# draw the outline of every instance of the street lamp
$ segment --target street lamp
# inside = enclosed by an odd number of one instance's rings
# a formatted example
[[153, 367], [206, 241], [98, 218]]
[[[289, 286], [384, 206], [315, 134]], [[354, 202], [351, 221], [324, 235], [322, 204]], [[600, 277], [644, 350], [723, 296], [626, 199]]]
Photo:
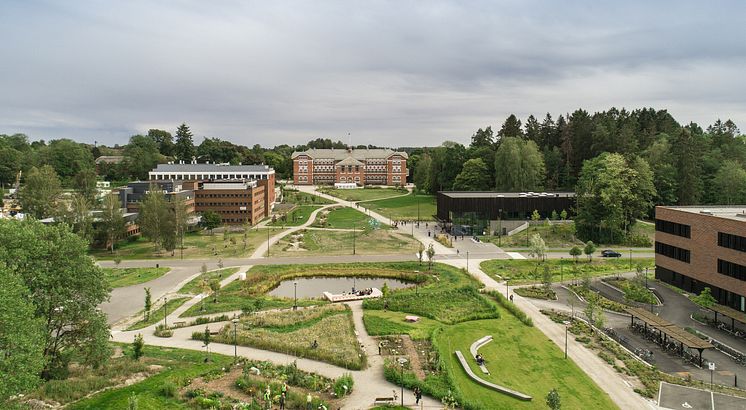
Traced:
[[469, 251], [467, 251], [466, 254], [466, 268], [467, 274], [469, 271]]
[[565, 359], [567, 359], [568, 355], [568, 331], [570, 323], [569, 321], [564, 321], [565, 327]]
[[234, 365], [237, 361], [237, 325], [239, 321], [239, 319], [235, 317], [232, 320], [234, 327]]
[[271, 256], [270, 255], [270, 229], [271, 228], [267, 227], [267, 257]]
[[404, 391], [404, 384], [403, 375], [404, 367], [407, 362], [406, 358], [401, 357], [397, 359], [401, 367], [400, 370], [401, 370], [400, 375], [401, 375], [400, 379], [401, 385], [401, 405], [403, 408], [404, 404], [404, 397], [403, 399]]
[[353, 249], [353, 255], [357, 254], [356, 253], [355, 241], [356, 237], [356, 224], [353, 223], [353, 239], [352, 243]]
[[164, 312], [164, 318], [163, 316], [164, 324], [164, 329], [167, 329], [167, 297], [164, 296], [164, 306], [163, 304]]
[[297, 281], [294, 281], [294, 301], [293, 310], [297, 310]]
[[563, 282], [563, 259], [565, 258], [561, 257], [560, 263], [561, 277], [561, 281], [559, 282]]
[[499, 209], [498, 219], [499, 221], [498, 241], [498, 247], [502, 246], [501, 245], [502, 227], [502, 209]]
[[510, 278], [506, 279], [505, 284], [506, 282], [506, 298], [510, 297], [509, 296], [509, 279]]
[[530, 225], [529, 220], [530, 222], [530, 217], [527, 216], [526, 219], [527, 223], [526, 232], [526, 247], [530, 246], [529, 245], [529, 231]]

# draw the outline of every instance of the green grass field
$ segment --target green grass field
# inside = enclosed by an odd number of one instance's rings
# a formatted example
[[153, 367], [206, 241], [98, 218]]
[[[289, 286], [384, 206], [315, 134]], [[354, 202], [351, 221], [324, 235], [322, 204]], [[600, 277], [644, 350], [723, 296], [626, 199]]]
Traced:
[[654, 258], [633, 258], [631, 267], [629, 258], [606, 258], [594, 257], [590, 263], [585, 257], [580, 257], [576, 263], [569, 255], [567, 259], [548, 259], [537, 266], [537, 262], [531, 259], [523, 260], [493, 260], [483, 261], [479, 266], [484, 272], [497, 279], [510, 279], [511, 284], [520, 284], [537, 283], [541, 278], [545, 268], [549, 268], [554, 281], [565, 280], [572, 278], [582, 278], [586, 273], [592, 276], [601, 276], [624, 272], [635, 271], [637, 266], [648, 267], [654, 266]]
[[[404, 254], [414, 255], [419, 248], [419, 242], [410, 236], [399, 232], [385, 229], [367, 230], [354, 232], [314, 230], [304, 230], [292, 235], [288, 235], [273, 245], [270, 250], [270, 256], [275, 257], [297, 257], [323, 255], [345, 255], [353, 253], [353, 234], [355, 243], [355, 253], [359, 255]], [[298, 241], [293, 240], [294, 235], [298, 235]]]
[[408, 192], [404, 189], [384, 188], [343, 189], [326, 188], [321, 190], [321, 192], [348, 201], [365, 201], [376, 200], [405, 194]]
[[[563, 409], [613, 409], [617, 408], [608, 396], [571, 360], [565, 360], [561, 350], [536, 328], [528, 327], [500, 308], [502, 314], [500, 320], [486, 320], [466, 322], [448, 327], [436, 335], [435, 341], [446, 370], [451, 376], [462, 397], [479, 408], [488, 409], [546, 409], [545, 397], [551, 389], [556, 388], [560, 395]], [[520, 401], [477, 384], [467, 377], [454, 353], [455, 349], [464, 353], [474, 372], [489, 381], [534, 396], [531, 402]], [[483, 375], [473, 360], [469, 360], [469, 345], [486, 335], [493, 335], [493, 341], [480, 349], [480, 353], [485, 357], [491, 375]]]
[[298, 226], [307, 222], [312, 212], [322, 206], [315, 205], [302, 205], [294, 208], [286, 214], [278, 215], [275, 221], [267, 223], [270, 226]]
[[396, 220], [416, 220], [418, 216], [418, 202], [419, 204], [419, 216], [420, 220], [428, 221], [434, 219], [434, 215], [437, 213], [435, 196], [427, 195], [415, 195], [411, 194], [406, 196], [368, 202], [361, 204], [375, 212], [381, 214], [382, 216]]
[[401, 312], [376, 310], [366, 310], [364, 316], [364, 322], [367, 332], [372, 336], [377, 336], [403, 334], [408, 334], [414, 339], [428, 339], [436, 328], [444, 327], [439, 321], [422, 317], [415, 323], [406, 322], [404, 317], [409, 314]]
[[105, 278], [112, 288], [124, 287], [144, 283], [158, 278], [170, 271], [170, 268], [103, 268]]
[[[340, 229], [353, 229], [353, 227], [360, 230], [363, 230], [369, 227], [371, 218], [358, 210], [348, 207], [336, 207], [329, 210], [324, 216], [318, 215], [312, 226], [317, 227]], [[379, 227], [387, 229], [388, 225], [379, 224]]]
[[[532, 222], [528, 232], [529, 236], [533, 235], [537, 233], [541, 236], [548, 248], [555, 250], [568, 250], [575, 245], [583, 246], [583, 242], [579, 239], [575, 237], [575, 230], [574, 223], [559, 223], [549, 224], [543, 222]], [[511, 236], [481, 236], [480, 239], [510, 250], [525, 250], [527, 246], [526, 230]], [[654, 225], [638, 222], [632, 226], [630, 234], [645, 237], [649, 239], [651, 243], [654, 242], [655, 229]], [[618, 244], [596, 244], [599, 250], [609, 247], [627, 246], [630, 244], [624, 243]]]
[[311, 204], [319, 205], [330, 204], [334, 201], [311, 194], [303, 192], [290, 190], [285, 190], [284, 193], [283, 203], [289, 203], [299, 205], [313, 205]]
[[213, 279], [217, 279], [222, 280], [238, 271], [239, 267], [231, 267], [207, 272], [196, 277], [179, 289], [179, 293], [191, 294], [196, 295], [202, 293], [201, 284], [203, 280], [209, 281]]
[[[230, 232], [226, 239], [222, 233], [216, 233], [212, 235], [206, 232], [187, 233], [184, 238], [184, 249], [183, 254], [185, 259], [224, 258], [247, 257], [256, 249], [258, 245], [267, 240], [267, 229], [252, 229], [245, 233], [239, 232]], [[118, 256], [123, 259], [178, 259], [181, 255], [181, 250], [177, 248], [173, 253], [163, 251], [156, 254], [153, 243], [143, 238], [132, 241], [123, 241], [115, 247], [115, 253], [113, 254], [106, 250], [100, 249], [91, 249], [89, 254], [100, 260], [112, 260]], [[282, 228], [271, 228], [271, 235], [282, 232]]]

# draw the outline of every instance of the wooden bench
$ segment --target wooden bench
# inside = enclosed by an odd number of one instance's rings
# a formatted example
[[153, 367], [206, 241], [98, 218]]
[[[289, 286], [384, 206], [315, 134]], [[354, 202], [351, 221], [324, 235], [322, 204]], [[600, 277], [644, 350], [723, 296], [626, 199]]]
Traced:
[[397, 400], [393, 397], [376, 397], [374, 401], [374, 405], [378, 405], [380, 404], [384, 405], [388, 404], [392, 404]]
[[175, 322], [172, 324], [176, 327], [182, 327], [186, 325], [186, 322], [184, 321], [177, 321], [179, 322]]

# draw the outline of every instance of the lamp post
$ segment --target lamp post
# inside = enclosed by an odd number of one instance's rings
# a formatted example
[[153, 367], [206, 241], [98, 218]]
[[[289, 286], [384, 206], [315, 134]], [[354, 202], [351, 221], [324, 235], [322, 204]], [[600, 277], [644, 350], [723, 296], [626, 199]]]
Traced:
[[270, 255], [270, 229], [271, 228], [267, 227], [267, 257], [271, 256]]
[[401, 405], [403, 408], [404, 404], [404, 400], [403, 398], [404, 390], [404, 386], [403, 375], [404, 367], [407, 362], [406, 358], [401, 357], [397, 359], [401, 367], [400, 366], [401, 373], [400, 371], [401, 391]]
[[509, 296], [509, 279], [506, 279], [506, 298], [510, 297]]
[[355, 238], [356, 240], [356, 224], [353, 223], [353, 239], [352, 244], [353, 250], [352, 254], [355, 255], [356, 253]]
[[569, 321], [565, 321], [563, 322], [565, 325], [565, 354], [564, 356], [566, 360], [568, 356], [568, 331], [570, 322]]
[[167, 328], [167, 297], [164, 296], [164, 307], [163, 305], [164, 311], [164, 329]]
[[526, 247], [530, 246], [529, 245], [529, 237], [530, 217], [527, 216], [526, 221], [527, 221], [526, 234]]
[[563, 282], [563, 259], [565, 258], [561, 257], [560, 263], [561, 277], [561, 281], [559, 282]]
[[417, 201], [417, 225], [419, 228], [420, 220], [420, 199], [418, 196]]
[[466, 268], [467, 274], [469, 271], [469, 251], [467, 251], [466, 254]]
[[499, 221], [498, 240], [498, 247], [501, 247], [502, 226], [502, 209], [499, 209], [498, 219]]
[[297, 310], [297, 281], [294, 281], [294, 301], [293, 310]]
[[235, 317], [231, 320], [234, 326], [234, 353], [234, 365], [237, 361], [237, 325], [239, 321], [239, 319]]
[[629, 252], [630, 252], [629, 255], [630, 255], [629, 260], [630, 261], [629, 265], [629, 269], [632, 270], [632, 249], [630, 249]]

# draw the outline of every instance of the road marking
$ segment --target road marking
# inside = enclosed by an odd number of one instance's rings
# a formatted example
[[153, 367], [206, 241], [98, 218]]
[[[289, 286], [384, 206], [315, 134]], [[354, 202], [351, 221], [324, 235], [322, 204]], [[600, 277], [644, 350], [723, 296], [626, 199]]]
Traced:
[[517, 252], [506, 252], [507, 255], [512, 259], [518, 259], [523, 260], [527, 259], [526, 257], [521, 254]]

